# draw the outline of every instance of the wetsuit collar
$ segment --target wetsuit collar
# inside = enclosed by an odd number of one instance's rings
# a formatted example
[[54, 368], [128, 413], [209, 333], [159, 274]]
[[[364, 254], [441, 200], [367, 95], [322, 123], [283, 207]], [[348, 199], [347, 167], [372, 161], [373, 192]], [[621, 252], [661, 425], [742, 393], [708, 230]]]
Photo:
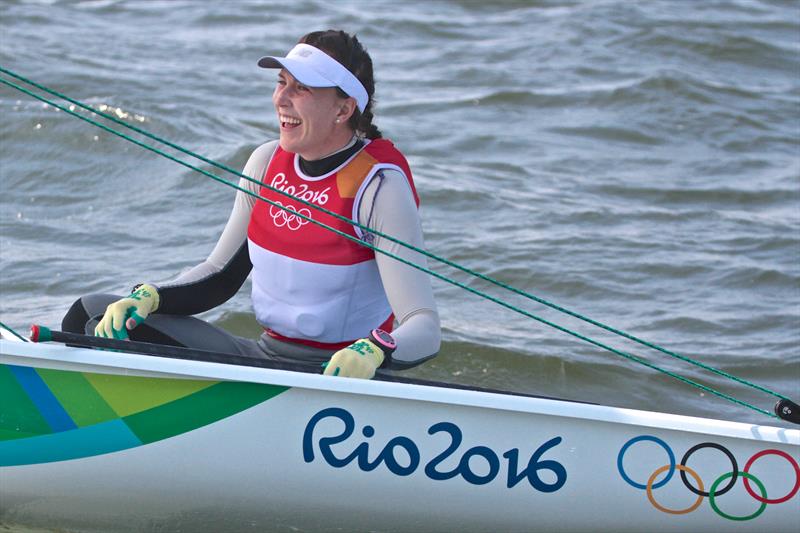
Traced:
[[308, 161], [298, 155], [300, 170], [308, 176], [313, 177], [321, 176], [334, 170], [342, 164], [364, 146], [364, 141], [355, 135], [345, 147], [334, 153], [317, 160]]

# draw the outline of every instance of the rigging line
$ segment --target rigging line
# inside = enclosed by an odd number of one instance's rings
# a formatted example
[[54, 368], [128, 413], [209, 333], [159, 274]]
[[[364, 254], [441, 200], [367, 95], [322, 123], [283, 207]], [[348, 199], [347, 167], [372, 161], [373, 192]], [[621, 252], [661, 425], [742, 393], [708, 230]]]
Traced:
[[[689, 379], [657, 366], [639, 357], [621, 351], [549, 321], [492, 296], [472, 288], [466, 285], [372, 245], [302, 214], [288, 209], [280, 204], [222, 178], [190, 164], [158, 149], [79, 114], [13, 83], [0, 77], [0, 82], [104, 130], [195, 171], [265, 202], [343, 237], [426, 273], [430, 275], [541, 323], [615, 354], [643, 365], [685, 383], [727, 400], [776, 419], [776, 415]], [[742, 380], [746, 384], [750, 383]]]
[[1, 321], [0, 322], [0, 328], [4, 329], [8, 331], [17, 337], [19, 340], [27, 342], [28, 340], [21, 335], [12, 328], [8, 326]]
[[[240, 172], [216, 161], [207, 158], [108, 114], [102, 112], [47, 87], [37, 83], [0, 66], [0, 71], [50, 94], [66, 100], [80, 107], [152, 139], [234, 175], [264, 187], [272, 191], [368, 232], [386, 239], [460, 271], [538, 303], [644, 346], [660, 352], [741, 384], [781, 399], [788, 400], [790, 399], [767, 388], [738, 377], [625, 332], [568, 309], [461, 265], [376, 230], [372, 230], [366, 226], [328, 210], [323, 207], [292, 195]], [[231, 182], [221, 181], [227, 185]]]

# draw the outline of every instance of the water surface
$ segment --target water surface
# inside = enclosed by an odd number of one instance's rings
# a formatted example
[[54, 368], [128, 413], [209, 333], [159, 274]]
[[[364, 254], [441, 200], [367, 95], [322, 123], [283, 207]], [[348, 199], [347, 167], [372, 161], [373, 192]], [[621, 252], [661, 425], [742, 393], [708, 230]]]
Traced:
[[[408, 155], [422, 200], [428, 250], [546, 299], [797, 399], [800, 385], [800, 8], [796, 2], [731, 0], [695, 2], [561, 1], [454, 1], [140, 2], [106, 1], [5, 1], [0, 8], [0, 65], [238, 169], [256, 146], [278, 135], [270, 99], [275, 77], [254, 65], [259, 56], [286, 52], [305, 31], [335, 27], [357, 33], [373, 55], [378, 83], [377, 125]], [[228, 215], [234, 191], [3, 86], [0, 91], [0, 320], [24, 330], [31, 321], [54, 326], [78, 295], [95, 291], [125, 291], [135, 282], [166, 279], [202, 260], [213, 246]], [[445, 341], [438, 359], [407, 373], [414, 377], [486, 386], [628, 407], [773, 424], [762, 415], [718, 399], [444, 283], [434, 281]], [[440, 265], [434, 269], [536, 314], [769, 410], [773, 398], [615, 337]], [[259, 334], [251, 314], [248, 283], [236, 297], [203, 317], [238, 334]]]

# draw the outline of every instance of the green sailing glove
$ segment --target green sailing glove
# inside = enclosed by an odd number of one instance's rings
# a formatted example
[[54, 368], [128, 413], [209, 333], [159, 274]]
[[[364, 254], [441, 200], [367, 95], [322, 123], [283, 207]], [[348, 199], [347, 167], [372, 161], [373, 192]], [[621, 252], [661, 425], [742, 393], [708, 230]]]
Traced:
[[123, 339], [128, 339], [128, 331], [133, 329], [144, 321], [150, 313], [154, 312], [158, 308], [160, 301], [159, 294], [154, 286], [147, 284], [142, 284], [135, 288], [132, 294], [109, 305], [102, 319], [95, 328], [95, 336], [108, 338]]
[[369, 339], [359, 339], [349, 346], [335, 353], [328, 362], [324, 364], [325, 368], [324, 375], [368, 379], [373, 378], [376, 370], [384, 362], [384, 353], [382, 349]]

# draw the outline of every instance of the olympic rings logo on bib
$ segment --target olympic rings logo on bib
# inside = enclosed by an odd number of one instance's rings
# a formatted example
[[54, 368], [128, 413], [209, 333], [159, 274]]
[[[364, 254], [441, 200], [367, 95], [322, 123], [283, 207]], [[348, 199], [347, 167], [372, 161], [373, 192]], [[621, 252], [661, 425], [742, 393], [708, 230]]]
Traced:
[[311, 211], [305, 207], [298, 210], [294, 207], [289, 205], [285, 206], [280, 202], [276, 201], [275, 204], [282, 207], [277, 207], [274, 205], [270, 205], [269, 212], [276, 227], [281, 227], [285, 226], [290, 230], [294, 231], [309, 223], [309, 220], [297, 215], [302, 215], [311, 219]]
[[[706, 442], [691, 447], [684, 455], [680, 463], [676, 463], [675, 456], [670, 446], [660, 438], [648, 435], [643, 435], [628, 440], [621, 448], [617, 458], [617, 468], [622, 478], [631, 486], [646, 491], [648, 499], [655, 508], [663, 512], [677, 515], [690, 513], [699, 507], [705, 497], [709, 498], [709, 503], [714, 512], [729, 520], [742, 521], [751, 520], [763, 513], [768, 504], [779, 504], [787, 501], [794, 497], [800, 489], [800, 467], [795, 459], [787, 453], [776, 449], [767, 449], [754, 454], [740, 472], [736, 459], [728, 449], [718, 443]], [[750, 473], [751, 468], [758, 459], [768, 455], [776, 455], [788, 461], [795, 473], [795, 483], [788, 493], [778, 498], [768, 498], [766, 489], [762, 481]], [[668, 456], [668, 463], [655, 469], [645, 483], [634, 481], [626, 472], [623, 465], [623, 458], [631, 446], [644, 441], [650, 441], [662, 447]], [[731, 463], [731, 471], [724, 473], [714, 480], [707, 492], [701, 478], [696, 471], [687, 465], [690, 456], [704, 448], [710, 448], [718, 450], [724, 454]], [[761, 504], [757, 510], [750, 515], [735, 516], [722, 511], [716, 500], [731, 490], [740, 476], [743, 480], [744, 486], [747, 492], [753, 499]], [[697, 497], [693, 503], [684, 509], [670, 509], [659, 503], [655, 497], [655, 491], [668, 483], [672, 478], [676, 470], [679, 472], [683, 485]], [[667, 472], [663, 479], [656, 481], [663, 472]], [[753, 488], [751, 481], [758, 489], [759, 495]]]

